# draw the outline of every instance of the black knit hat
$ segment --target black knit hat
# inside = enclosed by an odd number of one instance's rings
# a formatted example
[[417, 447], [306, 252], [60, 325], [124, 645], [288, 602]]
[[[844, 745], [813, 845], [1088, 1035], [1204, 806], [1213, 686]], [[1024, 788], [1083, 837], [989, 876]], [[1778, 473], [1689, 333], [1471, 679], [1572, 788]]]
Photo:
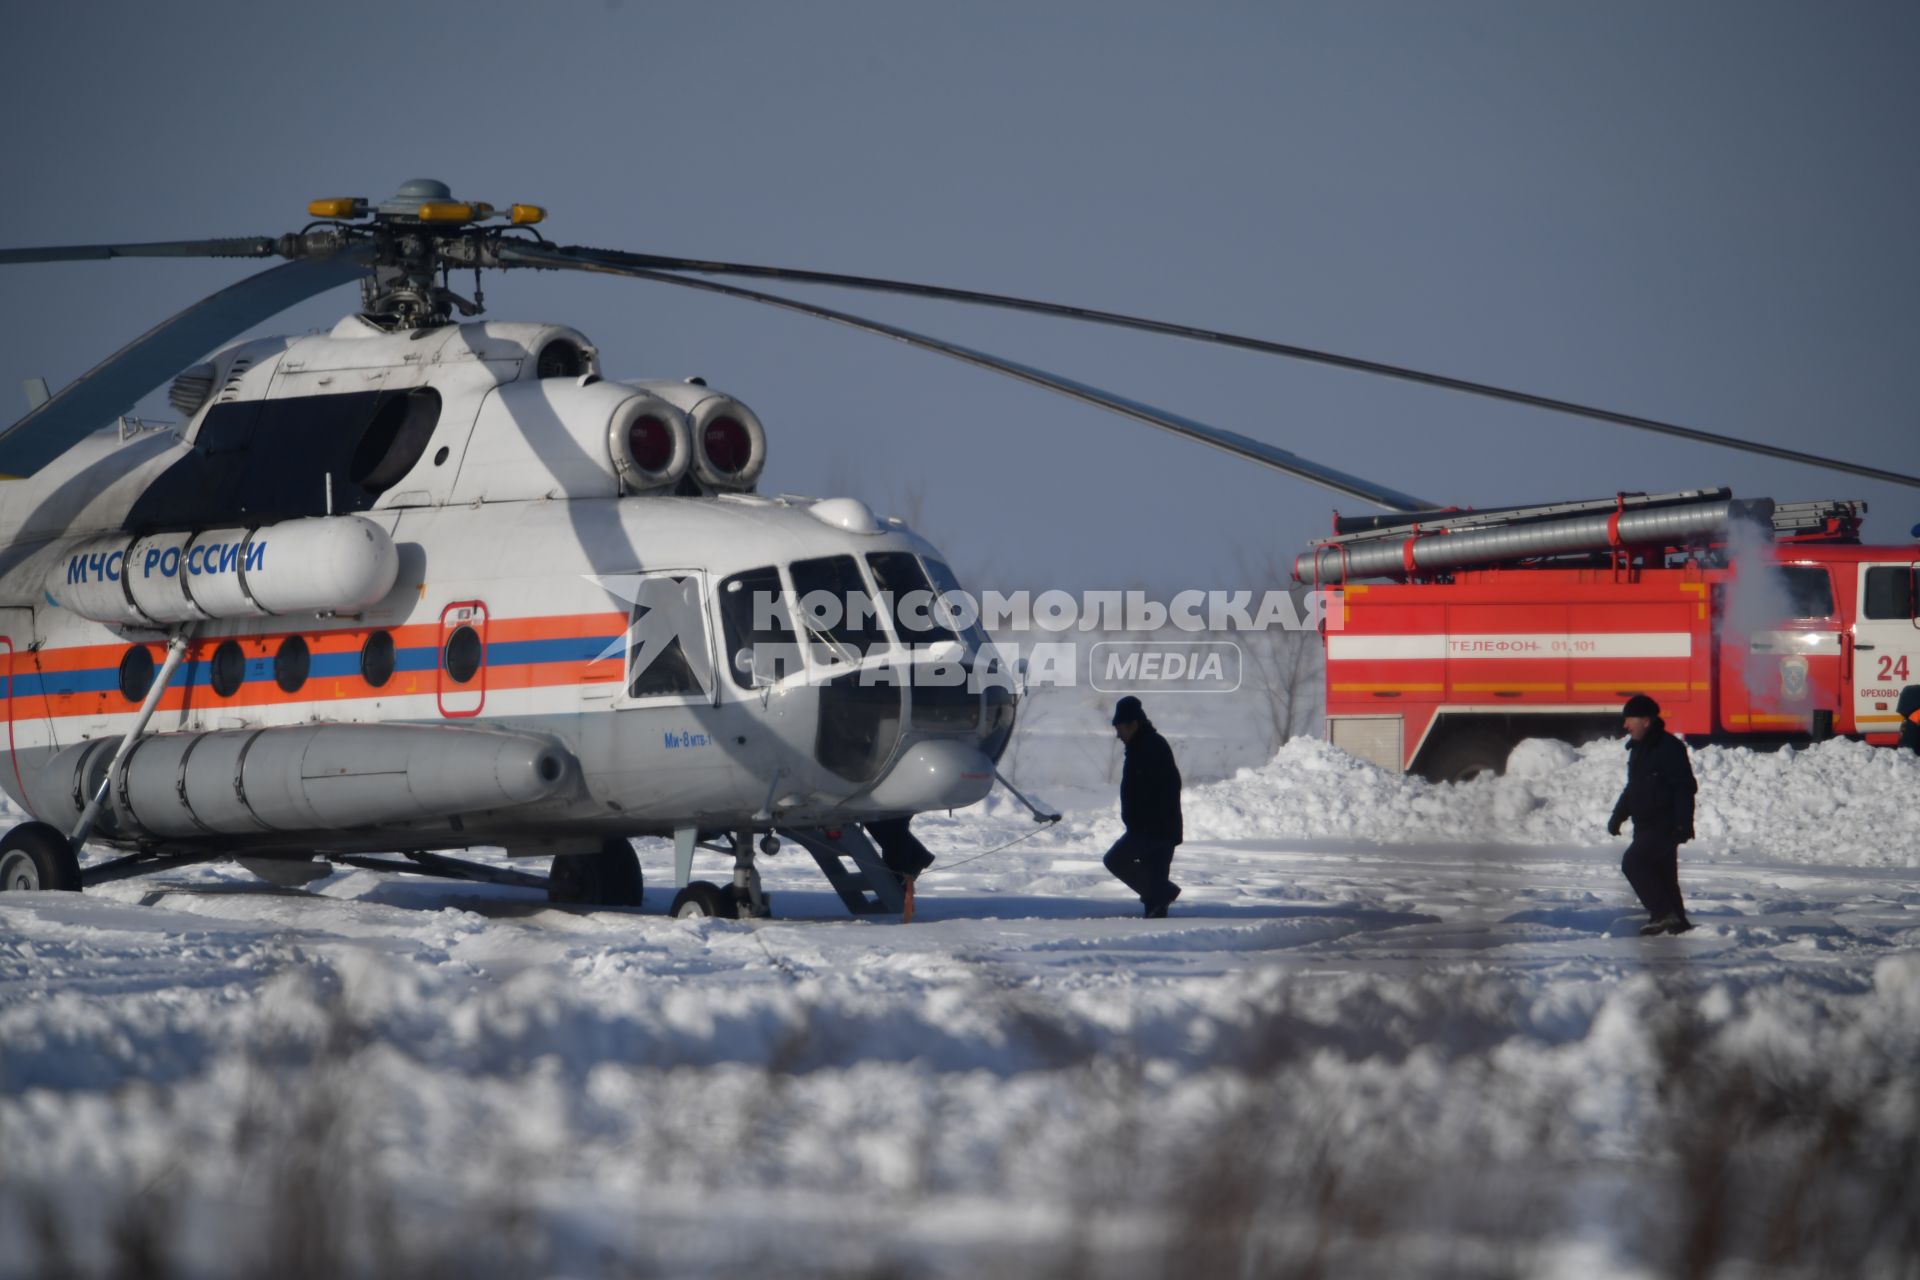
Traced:
[[1636, 693], [1629, 698], [1624, 705], [1621, 713], [1624, 718], [1641, 717], [1652, 718], [1660, 715], [1660, 705], [1651, 697], [1642, 693]]
[[1129, 695], [1123, 697], [1117, 702], [1111, 723], [1116, 726], [1130, 722], [1141, 722], [1146, 718], [1139, 698]]

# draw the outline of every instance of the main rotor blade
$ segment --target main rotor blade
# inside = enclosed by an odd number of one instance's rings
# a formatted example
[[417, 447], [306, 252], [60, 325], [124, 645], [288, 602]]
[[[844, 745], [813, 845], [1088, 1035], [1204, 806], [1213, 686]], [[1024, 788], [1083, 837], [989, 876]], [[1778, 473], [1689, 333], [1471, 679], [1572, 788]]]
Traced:
[[1119, 414], [1295, 476], [1339, 493], [1397, 512], [1421, 510], [1438, 505], [1310, 461], [1266, 443], [990, 354], [887, 324], [784, 297], [601, 259], [590, 251], [555, 249], [504, 240], [497, 248], [503, 263], [560, 269], [575, 269], [671, 284], [757, 302], [827, 320], [941, 354]]
[[216, 239], [118, 244], [79, 245], [16, 249], [0, 249], [0, 265], [109, 259], [120, 257], [269, 257], [277, 255], [278, 240], [256, 236]]
[[129, 411], [138, 400], [201, 356], [288, 307], [357, 278], [368, 270], [366, 251], [356, 248], [325, 257], [302, 259], [253, 275], [194, 304], [141, 336], [0, 433], [0, 475], [30, 475], [88, 435]]
[[593, 255], [605, 261], [651, 269], [762, 278], [937, 299], [1067, 318], [1182, 338], [1268, 354], [1405, 381], [1789, 461], [1804, 465], [1919, 488], [1920, 477], [1697, 429], [1665, 421], [1355, 357], [1205, 328], [1095, 309], [993, 293], [846, 274], [615, 251], [569, 246], [565, 251]]

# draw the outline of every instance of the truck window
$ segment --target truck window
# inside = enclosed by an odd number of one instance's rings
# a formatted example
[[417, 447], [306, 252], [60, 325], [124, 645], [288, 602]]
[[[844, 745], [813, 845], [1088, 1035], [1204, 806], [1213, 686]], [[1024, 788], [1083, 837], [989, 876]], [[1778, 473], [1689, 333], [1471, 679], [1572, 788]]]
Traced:
[[1912, 566], [1882, 566], [1867, 569], [1862, 613], [1866, 619], [1907, 620], [1914, 617], [1916, 572]]
[[1790, 603], [1789, 615], [1798, 619], [1825, 618], [1835, 613], [1834, 597], [1829, 573], [1824, 567], [1785, 567], [1781, 572]]

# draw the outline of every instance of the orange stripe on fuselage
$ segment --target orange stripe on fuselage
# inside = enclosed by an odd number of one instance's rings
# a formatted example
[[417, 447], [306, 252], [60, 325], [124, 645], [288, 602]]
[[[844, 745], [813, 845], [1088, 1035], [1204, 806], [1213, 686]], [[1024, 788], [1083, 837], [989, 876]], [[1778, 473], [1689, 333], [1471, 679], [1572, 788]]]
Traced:
[[[218, 707], [282, 706], [433, 694], [439, 686], [438, 670], [399, 671], [377, 689], [359, 675], [313, 675], [293, 693], [281, 689], [271, 677], [250, 679], [230, 697], [221, 697], [204, 683], [169, 688], [158, 701], [158, 712], [181, 712]], [[301, 635], [314, 658], [358, 655], [369, 636], [383, 630], [391, 634], [396, 650], [439, 649], [442, 629], [438, 623], [316, 631], [290, 630], [248, 635], [209, 635], [192, 640], [182, 668], [206, 664], [220, 645], [234, 639], [249, 662], [272, 659], [286, 637]], [[540, 661], [486, 667], [488, 691], [613, 683], [624, 678], [625, 644], [605, 659]], [[486, 630], [488, 645], [623, 635], [627, 616], [614, 611], [590, 614], [488, 619]], [[7, 719], [18, 720], [108, 716], [127, 713], [137, 708], [114, 687], [65, 693], [44, 691], [7, 698]], [[131, 644], [92, 644], [14, 654], [14, 672], [54, 679], [67, 672], [116, 673]], [[164, 658], [164, 645], [146, 644], [157, 666]]]

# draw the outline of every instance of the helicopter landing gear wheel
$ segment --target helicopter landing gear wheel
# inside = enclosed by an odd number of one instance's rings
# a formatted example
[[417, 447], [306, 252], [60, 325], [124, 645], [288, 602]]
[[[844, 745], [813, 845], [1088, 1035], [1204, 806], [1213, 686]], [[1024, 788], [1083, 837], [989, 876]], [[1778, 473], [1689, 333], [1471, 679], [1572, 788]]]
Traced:
[[79, 891], [83, 887], [77, 858], [66, 837], [56, 828], [43, 822], [28, 822], [16, 826], [0, 839], [0, 891]]
[[670, 907], [669, 915], [674, 918], [708, 918], [731, 919], [738, 918], [738, 906], [730, 890], [706, 881], [694, 881], [678, 892]]
[[598, 852], [554, 855], [547, 884], [549, 901], [556, 904], [596, 907], [639, 907], [642, 901], [643, 879], [639, 861], [629, 842], [623, 839], [608, 839]]

